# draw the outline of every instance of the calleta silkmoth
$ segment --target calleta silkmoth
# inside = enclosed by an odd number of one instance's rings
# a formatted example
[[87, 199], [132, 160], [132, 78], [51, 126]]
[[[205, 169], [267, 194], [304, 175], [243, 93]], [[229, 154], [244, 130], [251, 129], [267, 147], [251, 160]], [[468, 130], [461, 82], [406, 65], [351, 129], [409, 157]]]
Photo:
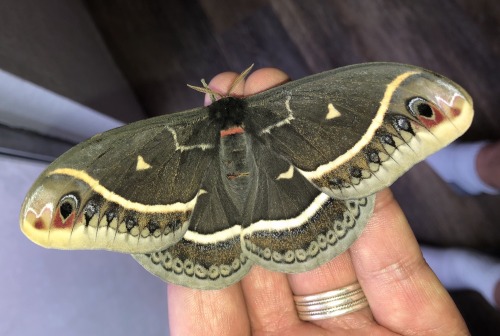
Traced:
[[56, 160], [42, 173], [27, 195], [20, 214], [21, 229], [31, 240], [44, 247], [66, 249], [103, 249], [131, 254], [145, 268], [165, 281], [193, 288], [216, 289], [228, 286], [240, 280], [254, 264], [276, 271], [291, 273], [307, 271], [319, 266], [345, 251], [360, 235], [373, 210], [375, 193], [391, 184], [413, 165], [451, 142], [466, 131], [473, 117], [472, 99], [464, 89], [442, 76], [414, 66], [390, 63], [367, 63], [340, 68], [297, 80], [246, 98], [223, 96], [209, 106], [140, 121], [97, 135], [71, 149]]

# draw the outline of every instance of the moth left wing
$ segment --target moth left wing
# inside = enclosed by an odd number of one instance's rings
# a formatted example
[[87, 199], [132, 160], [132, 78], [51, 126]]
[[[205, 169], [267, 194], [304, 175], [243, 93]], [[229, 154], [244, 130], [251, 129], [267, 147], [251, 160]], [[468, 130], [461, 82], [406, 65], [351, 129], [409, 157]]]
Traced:
[[189, 218], [202, 191], [200, 187], [207, 166], [218, 154], [218, 128], [210, 123], [206, 107], [172, 115], [163, 116], [138, 122], [97, 135], [71, 149], [56, 160], [43, 172], [27, 195], [21, 211], [21, 230], [34, 242], [46, 247], [69, 249], [105, 249], [128, 253], [143, 253], [160, 250], [179, 241], [188, 228]]
[[287, 159], [309, 180], [329, 195], [344, 199], [357, 198], [369, 195], [389, 185], [416, 163], [448, 144], [466, 131], [471, 122], [473, 114], [471, 98], [462, 88], [444, 77], [414, 66], [388, 63], [367, 63], [332, 70], [291, 82], [248, 98], [247, 103], [252, 117], [246, 121], [246, 129], [265, 142], [275, 151]]
[[341, 200], [333, 198], [321, 191], [307, 180], [299, 171], [283, 158], [278, 155], [267, 145], [257, 140], [252, 143], [252, 151], [255, 161], [255, 169], [252, 169], [253, 179], [258, 182], [250, 192], [247, 201], [241, 236], [243, 250], [250, 260], [261, 266], [274, 271], [293, 273], [308, 271], [321, 265], [347, 250], [352, 243], [360, 236], [372, 212], [375, 195], [349, 200]]

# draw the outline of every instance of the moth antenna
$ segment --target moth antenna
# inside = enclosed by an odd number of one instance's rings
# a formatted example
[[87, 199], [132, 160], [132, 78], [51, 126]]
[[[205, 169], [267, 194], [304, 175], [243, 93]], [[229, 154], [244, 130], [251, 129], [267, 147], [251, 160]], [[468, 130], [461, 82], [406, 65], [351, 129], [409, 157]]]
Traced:
[[254, 65], [255, 64], [251, 64], [250, 66], [239, 75], [238, 76], [234, 81], [230, 87], [227, 94], [229, 96], [230, 94], [239, 83], [240, 82], [245, 78], [252, 69]]
[[188, 87], [196, 91], [203, 93], [208, 93], [208, 94], [210, 93], [210, 89], [207, 89], [203, 87], [200, 87], [189, 84], [186, 84]]
[[251, 64], [249, 67], [240, 74], [238, 76], [231, 85], [226, 95], [221, 94], [217, 92], [216, 92], [210, 88], [204, 79], [201, 79], [202, 87], [187, 84], [188, 87], [196, 91], [207, 94], [209, 95], [212, 102], [212, 103], [216, 101], [217, 99], [216, 95], [220, 98], [225, 96], [229, 96], [230, 94], [238, 84], [240, 82], [245, 78], [252, 69], [254, 65], [255, 64]]
[[187, 84], [188, 87], [196, 91], [207, 94], [209, 95], [212, 102], [212, 103], [216, 101], [216, 95], [219, 95], [217, 96], [222, 97], [222, 95], [216, 92], [210, 88], [204, 79], [201, 79], [201, 84], [202, 82], [203, 87], [194, 86], [189, 84]]
[[[201, 81], [203, 85], [203, 87], [209, 91], [208, 93], [210, 97], [212, 103], [216, 101], [216, 95], [217, 93], [211, 89], [210, 89], [208, 85], [204, 79], [201, 79]], [[219, 97], [222, 97], [222, 95], [219, 95]]]

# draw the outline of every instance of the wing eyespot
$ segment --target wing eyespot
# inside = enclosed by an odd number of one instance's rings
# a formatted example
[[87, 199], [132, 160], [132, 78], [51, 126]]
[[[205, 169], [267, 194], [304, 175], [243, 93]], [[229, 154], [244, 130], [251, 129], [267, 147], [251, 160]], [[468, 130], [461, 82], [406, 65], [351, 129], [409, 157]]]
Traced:
[[434, 112], [429, 102], [426, 100], [420, 97], [414, 97], [408, 100], [406, 105], [408, 112], [410, 112], [413, 116], [417, 118], [420, 116], [428, 119], [432, 119], [434, 116]]
[[60, 211], [61, 215], [65, 220], [73, 211], [73, 207], [71, 203], [66, 201], [60, 205]]
[[59, 208], [60, 214], [63, 220], [66, 220], [72, 213], [77, 211], [79, 205], [79, 201], [77, 196], [74, 194], [68, 194], [64, 196], [60, 200], [59, 204]]

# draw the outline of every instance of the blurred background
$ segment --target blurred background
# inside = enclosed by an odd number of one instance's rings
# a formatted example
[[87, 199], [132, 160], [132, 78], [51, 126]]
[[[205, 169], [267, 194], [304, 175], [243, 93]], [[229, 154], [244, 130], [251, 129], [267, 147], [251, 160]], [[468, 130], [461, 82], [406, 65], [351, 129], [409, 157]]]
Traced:
[[[462, 85], [474, 98], [476, 115], [471, 128], [459, 141], [498, 140], [500, 132], [500, 3], [494, 0], [391, 1], [387, 0], [254, 0], [170, 0], [73, 0], [1, 0], [0, 5], [0, 207], [3, 233], [0, 238], [0, 335], [131, 335], [167, 335], [168, 331], [165, 284], [145, 271], [128, 256], [112, 252], [47, 250], [30, 243], [18, 229], [19, 210], [27, 190], [47, 163], [74, 144], [101, 131], [134, 121], [203, 105], [203, 96], [185, 87], [187, 83], [198, 85], [201, 78], [209, 79], [221, 71], [241, 72], [254, 62], [255, 68], [277, 67], [285, 71], [294, 79], [349, 64], [372, 61], [393, 61], [418, 65], [442, 74]], [[420, 163], [396, 182], [392, 189], [406, 214], [419, 242], [436, 246], [456, 246], [476, 249], [494, 256], [500, 256], [500, 196], [461, 196], [454, 193], [425, 163]], [[492, 335], [500, 329], [500, 315], [477, 292], [459, 291], [451, 293], [474, 335]]]

